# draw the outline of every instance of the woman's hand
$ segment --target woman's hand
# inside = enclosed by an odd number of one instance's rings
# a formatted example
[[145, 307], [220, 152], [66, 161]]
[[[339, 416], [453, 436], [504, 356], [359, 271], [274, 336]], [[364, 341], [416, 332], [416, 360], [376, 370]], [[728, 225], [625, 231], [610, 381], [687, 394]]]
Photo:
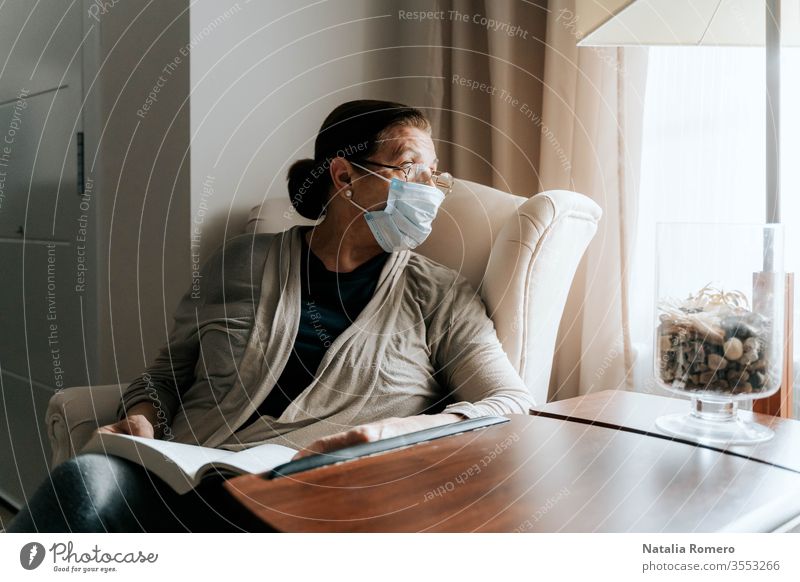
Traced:
[[128, 409], [126, 418], [115, 423], [99, 427], [96, 432], [116, 434], [128, 434], [134, 436], [140, 436], [146, 438], [161, 438], [162, 429], [160, 427], [156, 432], [157, 416], [157, 412], [153, 404], [149, 402], [142, 402]]
[[465, 417], [459, 414], [436, 414], [432, 415], [420, 415], [402, 418], [398, 417], [392, 417], [371, 423], [356, 426], [348, 430], [321, 438], [313, 442], [306, 448], [298, 452], [291, 460], [295, 460], [313, 454], [327, 452], [353, 445], [380, 440], [441, 425], [463, 420]]
[[134, 414], [118, 422], [100, 427], [96, 431], [100, 433], [125, 434], [135, 436], [139, 436], [147, 438], [155, 438], [155, 431], [151, 422], [143, 414]]

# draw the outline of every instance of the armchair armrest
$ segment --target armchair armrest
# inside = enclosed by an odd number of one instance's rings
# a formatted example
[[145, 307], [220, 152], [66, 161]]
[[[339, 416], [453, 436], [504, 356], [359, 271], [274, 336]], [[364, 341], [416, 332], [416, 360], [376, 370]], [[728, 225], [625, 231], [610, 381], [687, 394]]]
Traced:
[[505, 224], [492, 249], [481, 291], [489, 313], [495, 324], [499, 338], [509, 358], [530, 390], [537, 406], [548, 402], [550, 379], [558, 329], [575, 273], [587, 247], [595, 234], [602, 215], [602, 209], [587, 196], [566, 190], [551, 190], [534, 195], [520, 206], [517, 211]]
[[51, 462], [53, 467], [75, 455], [88, 441], [96, 427], [112, 423], [116, 420], [116, 410], [126, 384], [112, 384], [106, 385], [75, 387], [67, 388], [58, 392], [51, 397], [46, 414], [46, 424], [52, 451]]

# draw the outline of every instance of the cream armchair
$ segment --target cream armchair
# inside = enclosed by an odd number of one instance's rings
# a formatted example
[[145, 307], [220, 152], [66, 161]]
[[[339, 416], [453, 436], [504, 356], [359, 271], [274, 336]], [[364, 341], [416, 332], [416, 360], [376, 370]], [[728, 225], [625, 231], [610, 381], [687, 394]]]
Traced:
[[[598, 205], [584, 195], [562, 190], [547, 191], [528, 198], [511, 195], [497, 189], [458, 179], [436, 218], [431, 236], [416, 251], [460, 272], [479, 290], [506, 352], [538, 403], [546, 402], [558, 327], [576, 268], [596, 231], [601, 212]], [[114, 421], [116, 408], [126, 384], [66, 388], [50, 400], [47, 415], [48, 432], [52, 447], [53, 466], [67, 459], [80, 450], [96, 427]], [[314, 224], [298, 216], [287, 198], [269, 200], [252, 211], [245, 232], [280, 232], [296, 224]]]

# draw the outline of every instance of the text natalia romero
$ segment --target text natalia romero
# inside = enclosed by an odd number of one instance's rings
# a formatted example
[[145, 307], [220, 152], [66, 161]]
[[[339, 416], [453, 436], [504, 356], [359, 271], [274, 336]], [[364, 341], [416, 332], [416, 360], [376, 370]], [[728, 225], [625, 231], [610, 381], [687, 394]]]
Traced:
[[731, 554], [735, 552], [734, 546], [699, 546], [695, 544], [689, 544], [687, 552], [687, 547], [678, 544], [660, 545], [656, 545], [644, 543], [642, 548], [643, 553], [674, 554], [679, 553], [727, 553]]

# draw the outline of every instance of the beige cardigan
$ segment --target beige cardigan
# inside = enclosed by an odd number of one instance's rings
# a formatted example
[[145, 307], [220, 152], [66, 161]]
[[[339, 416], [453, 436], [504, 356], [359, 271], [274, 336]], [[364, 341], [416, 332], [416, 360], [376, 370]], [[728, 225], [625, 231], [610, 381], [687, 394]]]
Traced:
[[165, 439], [237, 451], [270, 441], [299, 449], [322, 437], [383, 418], [456, 411], [470, 417], [527, 412], [535, 402], [500, 346], [492, 322], [475, 290], [458, 273], [412, 251], [392, 252], [383, 267], [374, 295], [355, 321], [330, 345], [311, 383], [278, 418], [266, 416], [239, 430], [274, 386], [290, 354], [299, 325], [301, 226], [279, 234], [244, 234], [227, 241], [204, 265], [198, 284], [180, 300], [170, 338], [152, 365], [126, 389], [116, 414], [123, 419], [126, 409], [142, 401], [152, 401], [166, 427]]

